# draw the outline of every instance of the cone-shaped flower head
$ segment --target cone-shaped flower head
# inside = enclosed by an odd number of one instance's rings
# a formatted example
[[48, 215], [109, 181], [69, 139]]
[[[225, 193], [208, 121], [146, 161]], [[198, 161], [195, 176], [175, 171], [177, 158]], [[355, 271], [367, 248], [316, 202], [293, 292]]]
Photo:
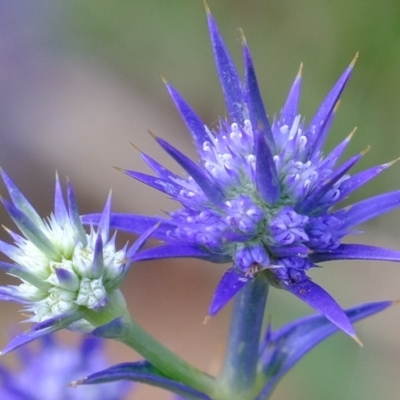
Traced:
[[91, 228], [89, 233], [85, 232], [81, 222], [72, 185], [67, 183], [67, 204], [64, 200], [58, 177], [56, 179], [54, 211], [48, 219], [42, 219], [8, 176], [1, 170], [2, 177], [12, 202], [2, 199], [3, 204], [12, 219], [20, 230], [22, 235], [7, 230], [15, 242], [14, 245], [0, 241], [0, 251], [14, 262], [0, 262], [0, 268], [10, 275], [21, 278], [21, 285], [0, 286], [0, 299], [23, 304], [23, 313], [29, 315], [27, 321], [37, 323], [31, 332], [22, 335], [9, 344], [3, 353], [45, 334], [63, 328], [87, 332], [127, 312], [125, 302], [118, 289], [128, 270], [132, 256], [144, 241], [145, 235], [130, 248], [116, 249], [115, 236], [109, 237], [109, 227], [111, 196], [108, 198], [97, 229]]
[[62, 345], [54, 336], [47, 336], [42, 338], [39, 348], [35, 351], [29, 347], [25, 347], [17, 351], [19, 366], [17, 370], [13, 371], [4, 367], [0, 366], [0, 398], [8, 400], [97, 400], [101, 399], [114, 400], [122, 400], [132, 385], [126, 381], [94, 385], [75, 388], [68, 386], [71, 381], [93, 373], [100, 369], [107, 367], [107, 361], [101, 339], [95, 338], [85, 338], [77, 347]]
[[[400, 205], [400, 191], [383, 194], [344, 208], [335, 207], [351, 193], [391, 165], [387, 163], [350, 176], [347, 171], [363, 157], [364, 151], [339, 164], [339, 159], [351, 139], [351, 135], [325, 156], [321, 149], [335, 114], [339, 98], [351, 74], [355, 60], [347, 68], [324, 100], [309, 124], [298, 113], [301, 78], [301, 69], [296, 77], [280, 114], [270, 123], [260, 93], [250, 51], [243, 36], [243, 50], [245, 77], [241, 79], [227, 50], [212, 16], [207, 9], [210, 35], [217, 68], [229, 115], [229, 120], [221, 120], [216, 130], [208, 128], [177, 91], [166, 81], [166, 87], [192, 136], [199, 158], [197, 164], [161, 138], [155, 137], [156, 141], [189, 175], [183, 178], [166, 169], [146, 154], [142, 154], [143, 159], [157, 176], [126, 170], [128, 175], [166, 194], [179, 202], [182, 207], [165, 218], [158, 218], [130, 215], [112, 215], [111, 226], [134, 232], [147, 229], [157, 221], [163, 221], [154, 236], [165, 241], [164, 245], [139, 253], [134, 259], [139, 260], [173, 257], [196, 257], [215, 262], [233, 262], [233, 266], [224, 275], [216, 291], [209, 311], [212, 316], [249, 281], [261, 273], [267, 275], [271, 284], [289, 291], [325, 315], [347, 333], [355, 335], [347, 317], [331, 296], [307, 277], [306, 272], [318, 262], [339, 259], [367, 259], [400, 260], [400, 252], [366, 246], [341, 244], [342, 237], [354, 232], [355, 226]], [[86, 216], [86, 222], [97, 222], [99, 216]]]

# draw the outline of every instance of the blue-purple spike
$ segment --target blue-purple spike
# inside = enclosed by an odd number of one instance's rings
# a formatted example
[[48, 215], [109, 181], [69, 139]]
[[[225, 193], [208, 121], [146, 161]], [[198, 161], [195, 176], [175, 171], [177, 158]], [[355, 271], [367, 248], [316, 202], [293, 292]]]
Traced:
[[280, 183], [275, 163], [270, 149], [267, 144], [265, 135], [253, 127], [255, 152], [256, 158], [256, 171], [255, 179], [258, 191], [263, 200], [270, 206], [274, 205], [279, 198], [281, 192], [280, 187]]
[[37, 225], [41, 227], [45, 227], [43, 221], [39, 215], [27, 199], [18, 188], [9, 176], [5, 172], [1, 167], [0, 172], [1, 175], [10, 197], [15, 207], [22, 211], [25, 214]]
[[55, 184], [54, 210], [54, 215], [57, 221], [60, 225], [63, 228], [66, 222], [69, 218], [68, 211], [63, 197], [61, 185], [59, 180], [58, 173], [56, 173]]
[[298, 114], [298, 109], [299, 101], [301, 86], [301, 79], [303, 64], [301, 64], [297, 75], [293, 83], [288, 96], [285, 104], [281, 112], [281, 118], [282, 124], [286, 124], [288, 126], [292, 126], [293, 122], [295, 118]]
[[99, 232], [101, 233], [101, 237], [103, 244], [106, 244], [108, 240], [109, 236], [110, 224], [111, 204], [112, 198], [112, 191], [110, 190], [109, 194], [106, 201], [98, 226], [99, 228]]
[[72, 382], [71, 386], [94, 384], [96, 384], [121, 380], [130, 380], [145, 383], [168, 390], [179, 395], [185, 396], [181, 399], [202, 400], [212, 400], [208, 396], [181, 383], [168, 378], [161, 373], [147, 361], [138, 361], [140, 362], [118, 364], [102, 371], [97, 372], [86, 377], [84, 379]]
[[63, 314], [59, 316], [52, 318], [37, 324], [31, 328], [32, 329], [17, 336], [6, 345], [4, 349], [0, 353], [0, 355], [4, 355], [16, 349], [41, 337], [62, 329], [67, 327], [73, 322], [80, 318], [79, 314], [75, 311], [71, 313]]
[[359, 342], [351, 323], [343, 310], [331, 296], [322, 288], [308, 279], [298, 283], [283, 286], [283, 288], [287, 290], [307, 304], [323, 315], [340, 329], [358, 342]]
[[[151, 237], [163, 240], [167, 240], [168, 238], [167, 234], [171, 229], [175, 229], [176, 225], [165, 219], [158, 217], [152, 217], [134, 214], [112, 213], [110, 220], [110, 226], [115, 229], [136, 234], [140, 234], [144, 231], [151, 228], [161, 221], [160, 225]], [[82, 216], [82, 222], [89, 225], [92, 224], [97, 225], [102, 214], [90, 214]]]
[[10, 216], [14, 222], [25, 236], [36, 246], [45, 254], [50, 258], [57, 261], [60, 257], [60, 255], [57, 249], [53, 244], [46, 236], [37, 226], [24, 212], [17, 208], [11, 203], [4, 199], [2, 199], [2, 203]]
[[200, 167], [189, 158], [178, 150], [172, 146], [167, 142], [161, 138], [155, 137], [155, 139], [164, 150], [187, 172], [199, 186], [202, 190], [207, 198], [215, 205], [219, 205], [225, 200], [225, 196], [222, 190], [215, 182], [211, 182], [210, 180]]
[[0, 240], [0, 252], [7, 256], [9, 258], [15, 261], [15, 257], [23, 254], [19, 247], [17, 247], [8, 243], [4, 242]]
[[195, 245], [188, 244], [182, 243], [176, 243], [172, 244], [167, 244], [145, 250], [137, 254], [133, 257], [133, 261], [150, 260], [156, 259], [173, 258], [186, 258], [190, 257], [197, 258], [209, 261], [217, 262], [221, 262], [221, 263], [229, 261], [228, 257], [221, 255], [214, 255], [202, 249]]
[[[344, 162], [341, 166], [332, 172], [327, 178], [319, 187], [295, 207], [297, 211], [304, 214], [308, 214], [315, 210], [320, 202], [328, 191], [332, 189], [333, 185], [347, 173], [365, 154], [367, 150], [352, 157], [348, 160]], [[332, 205], [328, 203], [325, 207], [329, 207]]]
[[102, 233], [100, 227], [99, 229], [95, 245], [94, 253], [93, 258], [93, 262], [91, 266], [91, 272], [89, 276], [92, 279], [98, 279], [102, 274], [104, 270], [103, 250], [103, 246]]
[[26, 300], [26, 296], [20, 292], [19, 292], [12, 287], [8, 286], [0, 286], [0, 299], [1, 301], [12, 302], [16, 302], [22, 304], [30, 304], [30, 301]]
[[396, 250], [360, 244], [341, 244], [339, 247], [333, 250], [325, 252], [317, 252], [310, 254], [309, 258], [315, 263], [339, 260], [378, 260], [400, 262], [400, 251]]
[[358, 52], [347, 69], [344, 72], [324, 100], [310, 123], [305, 133], [308, 140], [309, 155], [318, 153], [324, 144], [327, 131], [324, 129], [339, 99], [341, 94], [349, 79], [358, 56]]
[[159, 177], [155, 177], [150, 175], [139, 172], [128, 170], [123, 171], [129, 176], [133, 178], [170, 196], [174, 198], [178, 197], [181, 190], [182, 190], [182, 186], [179, 185], [174, 182]]
[[245, 100], [243, 90], [243, 85], [238, 73], [220, 34], [216, 23], [207, 5], [206, 4], [206, 9], [211, 40], [214, 56], [220, 81], [221, 83], [228, 111], [232, 121], [237, 123], [242, 127], [245, 118], [244, 111], [244, 106]]
[[48, 289], [51, 285], [43, 279], [43, 277], [39, 275], [36, 271], [34, 272], [25, 267], [15, 264], [8, 263], [0, 260], [0, 270], [1, 270], [10, 275], [16, 276], [30, 283], [40, 289], [44, 289], [44, 290]]
[[365, 222], [379, 215], [381, 215], [394, 209], [399, 207], [400, 203], [400, 190], [392, 192], [385, 193], [359, 202], [343, 209], [337, 211], [332, 215], [339, 215], [343, 222], [342, 229], [348, 229]]
[[369, 181], [374, 178], [382, 172], [390, 167], [400, 159], [393, 160], [395, 161], [376, 166], [364, 171], [362, 171], [352, 176], [340, 185], [340, 197], [338, 201], [340, 201], [348, 197], [349, 194], [356, 190]]
[[161, 223], [162, 222], [158, 222], [157, 224], [143, 232], [136, 240], [132, 246], [127, 250], [126, 255], [127, 258], [130, 259], [142, 248], [145, 243], [153, 234], [158, 228]]
[[334, 167], [337, 161], [341, 156], [347, 147], [355, 133], [357, 129], [358, 128], [354, 128], [352, 132], [327, 155], [319, 164], [319, 168], [326, 168], [330, 169]]
[[179, 111], [181, 116], [192, 135], [195, 144], [197, 149], [202, 149], [205, 142], [210, 142], [209, 137], [203, 122], [189, 105], [182, 97], [176, 89], [166, 81], [164, 79], [164, 82], [170, 95]]
[[249, 114], [253, 129], [257, 130], [263, 133], [271, 153], [275, 154], [275, 142], [271, 128], [260, 92], [252, 59], [249, 47], [248, 47], [244, 36], [242, 32], [243, 54], [245, 70], [245, 74], [248, 103]]
[[[146, 164], [160, 177], [165, 179], [166, 180], [172, 180], [172, 179], [176, 180], [181, 179], [179, 176], [174, 173], [163, 166], [151, 157], [146, 154], [142, 152], [132, 144], [131, 144], [133, 147], [139, 151], [141, 157]], [[123, 172], [126, 172], [126, 170], [117, 168], [119, 170]]]
[[80, 217], [76, 199], [72, 185], [67, 177], [67, 195], [68, 205], [69, 217], [78, 233], [80, 240], [85, 247], [87, 244], [87, 238], [86, 233], [83, 228]]
[[246, 276], [235, 268], [229, 268], [225, 273], [218, 284], [213, 296], [211, 304], [209, 308], [208, 314], [212, 316], [216, 315], [247, 283], [251, 281], [251, 277]]

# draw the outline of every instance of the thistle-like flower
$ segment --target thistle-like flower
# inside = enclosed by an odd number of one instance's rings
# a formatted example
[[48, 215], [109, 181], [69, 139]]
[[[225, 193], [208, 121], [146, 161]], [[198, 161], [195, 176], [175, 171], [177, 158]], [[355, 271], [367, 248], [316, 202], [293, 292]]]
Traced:
[[0, 251], [15, 263], [0, 262], [0, 269], [22, 280], [20, 285], [0, 286], [0, 299], [23, 304], [23, 312], [31, 314], [27, 321], [36, 323], [31, 331], [24, 333], [12, 340], [4, 350], [3, 354], [39, 337], [57, 330], [65, 328], [86, 332], [90, 332], [96, 327], [128, 313], [124, 299], [118, 288], [127, 272], [134, 254], [147, 238], [147, 234], [143, 235], [133, 246], [117, 250], [115, 244], [115, 234], [109, 238], [111, 197], [108, 198], [97, 229], [92, 228], [86, 233], [81, 222], [72, 185], [67, 183], [67, 203], [65, 203], [58, 177], [56, 177], [54, 213], [48, 218], [43, 220], [5, 172], [0, 171], [12, 202], [2, 199], [3, 204], [10, 216], [20, 230], [23, 236], [7, 230], [14, 241], [14, 245], [0, 241]]
[[101, 339], [89, 337], [84, 339], [78, 347], [63, 345], [52, 335], [40, 339], [40, 347], [35, 351], [27, 346], [15, 352], [19, 357], [19, 368], [13, 371], [0, 365], [0, 398], [10, 400], [82, 400], [96, 400], [100, 399], [115, 400], [122, 400], [132, 385], [125, 381], [74, 388], [67, 386], [72, 380], [88, 375], [108, 365], [104, 352]]
[[[400, 206], [400, 191], [382, 194], [343, 208], [336, 207], [354, 191], [394, 163], [387, 163], [350, 176], [347, 172], [363, 157], [364, 151], [341, 163], [337, 162], [351, 140], [351, 134], [327, 155], [323, 153], [323, 145], [336, 112], [339, 98], [353, 70], [356, 57], [344, 72], [323, 101], [310, 123], [306, 125], [298, 110], [301, 80], [301, 70], [295, 79], [283, 108], [271, 124], [263, 104], [249, 48], [243, 36], [243, 51], [245, 78], [241, 79], [221, 37], [214, 19], [207, 8], [209, 30], [217, 68], [229, 115], [229, 119], [222, 119], [216, 129], [208, 128], [178, 92], [166, 81], [166, 87], [192, 136], [200, 160], [197, 164], [163, 139], [155, 137], [159, 145], [184, 169], [188, 176], [183, 178], [166, 169], [146, 154], [140, 155], [157, 176], [126, 170], [126, 174], [170, 196], [181, 204], [181, 208], [169, 214], [169, 218], [122, 214], [113, 214], [110, 224], [116, 228], [138, 233], [161, 221], [153, 236], [162, 240], [164, 244], [137, 254], [134, 260], [141, 260], [171, 257], [195, 257], [214, 262], [233, 262], [217, 287], [209, 312], [213, 316], [247, 283], [261, 274], [265, 275], [273, 286], [289, 291], [320, 312], [349, 335], [354, 336], [354, 331], [344, 312], [331, 296], [307, 276], [307, 271], [322, 261], [345, 259], [400, 260], [400, 252], [358, 244], [342, 244], [342, 238], [355, 232], [355, 226]], [[99, 216], [90, 215], [84, 221], [97, 223]]]

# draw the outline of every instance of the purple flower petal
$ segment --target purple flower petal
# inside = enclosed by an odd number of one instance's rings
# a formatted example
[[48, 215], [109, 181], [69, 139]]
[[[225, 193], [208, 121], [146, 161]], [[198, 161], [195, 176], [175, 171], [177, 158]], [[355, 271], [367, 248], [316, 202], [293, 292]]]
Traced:
[[97, 231], [101, 234], [101, 238], [103, 242], [103, 243], [107, 243], [109, 236], [110, 224], [111, 204], [112, 196], [111, 191], [110, 191], [108, 196], [98, 225], [99, 231]]
[[243, 53], [245, 69], [246, 85], [250, 118], [253, 128], [263, 133], [269, 149], [269, 153], [275, 153], [275, 142], [271, 128], [259, 89], [250, 50], [243, 36]]
[[101, 277], [104, 271], [103, 248], [103, 242], [102, 238], [101, 231], [99, 231], [96, 239], [93, 258], [93, 261], [91, 265], [90, 272], [87, 276], [91, 279], [97, 279]]
[[25, 294], [20, 292], [20, 291], [15, 290], [14, 287], [6, 286], [0, 286], [0, 300], [9, 302], [13, 302], [23, 304], [29, 304], [30, 302], [31, 301], [27, 300]]
[[30, 330], [23, 333], [17, 336], [10, 341], [1, 352], [0, 355], [4, 355], [26, 344], [43, 336], [62, 329], [67, 327], [73, 322], [79, 319], [79, 315], [75, 310], [75, 312], [64, 314], [44, 321], [33, 326]]
[[243, 111], [244, 101], [243, 86], [237, 71], [219, 32], [217, 25], [207, 6], [207, 13], [210, 35], [216, 64], [226, 103], [232, 122], [235, 122], [242, 126], [244, 121], [244, 109]]
[[339, 247], [333, 250], [325, 252], [318, 252], [310, 254], [309, 258], [310, 258], [312, 262], [317, 263], [326, 261], [345, 260], [378, 260], [400, 262], [400, 251], [373, 246], [358, 244], [341, 244]]
[[222, 255], [209, 253], [209, 252], [198, 247], [198, 246], [186, 243], [175, 243], [171, 244], [167, 244], [145, 250], [133, 256], [132, 260], [136, 262], [139, 261], [159, 259], [170, 258], [176, 257], [179, 258], [191, 258], [189, 257], [197, 258], [209, 261], [223, 263], [229, 261], [228, 257]]
[[[153, 217], [133, 214], [113, 213], [110, 219], [110, 226], [115, 229], [137, 234], [140, 234], [146, 230], [151, 228], [161, 221], [161, 223], [155, 231], [152, 237], [164, 240], [168, 239], [167, 232], [176, 227], [175, 225], [168, 220], [158, 217]], [[97, 225], [102, 214], [89, 214], [81, 217], [83, 223]]]
[[252, 279], [246, 276], [234, 268], [229, 268], [225, 273], [221, 279], [214, 293], [212, 301], [208, 312], [210, 316], [216, 315], [239, 291], [241, 289]]
[[257, 131], [253, 127], [255, 144], [256, 164], [256, 170], [255, 179], [258, 191], [260, 195], [267, 204], [271, 206], [274, 205], [279, 198], [281, 193], [280, 188], [280, 183], [275, 163], [271, 152], [266, 141], [266, 137], [263, 132]]
[[[165, 179], [166, 180], [171, 181], [175, 180], [176, 181], [182, 178], [177, 175], [160, 164], [155, 160], [151, 157], [144, 153], [140, 152], [140, 155], [144, 162], [160, 177]], [[124, 170], [125, 173], [132, 172], [130, 171]]]
[[365, 222], [377, 216], [399, 207], [400, 203], [400, 190], [392, 192], [385, 193], [359, 202], [336, 212], [332, 215], [338, 214], [344, 223], [342, 227], [348, 229]]
[[188, 173], [198, 185], [204, 193], [207, 198], [216, 205], [220, 204], [225, 200], [225, 196], [222, 190], [215, 182], [211, 182], [205, 173], [202, 168], [201, 168], [189, 158], [185, 155], [172, 146], [167, 142], [160, 138], [156, 138], [156, 140], [165, 151]]
[[392, 166], [397, 160], [377, 166], [376, 166], [364, 171], [362, 171], [352, 176], [340, 185], [340, 197], [338, 201], [344, 200], [350, 194], [369, 181], [374, 178], [382, 172]]
[[0, 173], [7, 190], [12, 201], [15, 207], [21, 211], [31, 219], [34, 223], [40, 227], [44, 227], [43, 221], [32, 205], [30, 203], [7, 174], [6, 174], [4, 170], [0, 168]]
[[139, 172], [128, 170], [123, 171], [129, 176], [147, 185], [156, 189], [174, 198], [177, 197], [182, 189], [182, 187], [174, 182], [160, 178], [161, 177], [156, 177]]
[[71, 384], [72, 386], [81, 385], [96, 384], [121, 380], [129, 380], [148, 384], [159, 387], [180, 395], [184, 396], [185, 399], [200, 400], [211, 400], [208, 396], [181, 383], [170, 379], [161, 373], [147, 361], [140, 361], [133, 363], [126, 363], [118, 364], [99, 372], [90, 375], [82, 380], [76, 381]]
[[320, 162], [319, 167], [319, 168], [323, 169], [321, 168], [333, 169], [337, 161], [341, 156], [346, 149], [352, 138], [355, 132], [355, 129], [340, 143]]
[[61, 185], [59, 179], [58, 175], [56, 172], [55, 185], [54, 210], [54, 215], [56, 219], [61, 226], [64, 226], [67, 221], [69, 218], [68, 211], [63, 197]]
[[308, 279], [301, 282], [284, 286], [282, 287], [290, 292], [323, 315], [340, 329], [347, 334], [356, 340], [358, 340], [354, 330], [348, 318], [343, 310], [333, 298], [322, 288]]
[[80, 218], [79, 212], [76, 199], [73, 188], [71, 182], [67, 179], [67, 195], [68, 205], [69, 217], [73, 224], [79, 235], [79, 238], [84, 246], [88, 245], [87, 244], [87, 240], [86, 233], [83, 228]]
[[60, 256], [56, 248], [53, 244], [40, 229], [35, 222], [32, 221], [24, 212], [17, 208], [11, 203], [4, 199], [2, 199], [3, 204], [8, 213], [12, 219], [24, 235], [29, 240], [38, 248], [51, 259], [57, 260]]
[[158, 228], [160, 224], [159, 222], [152, 227], [144, 232], [143, 233], [143, 234], [138, 237], [134, 243], [128, 250], [126, 253], [126, 258], [131, 258], [142, 248], [145, 243], [153, 234]]
[[298, 114], [298, 106], [301, 86], [301, 82], [302, 64], [301, 65], [299, 71], [293, 83], [288, 96], [285, 104], [281, 112], [281, 118], [282, 124], [285, 124], [289, 126], [293, 124], [294, 119]]
[[197, 149], [202, 149], [204, 142], [210, 142], [210, 139], [206, 130], [205, 125], [194, 111], [174, 87], [167, 82], [165, 82], [167, 89], [187, 127], [191, 133]]
[[310, 154], [315, 154], [320, 151], [325, 141], [325, 137], [327, 132], [324, 128], [328, 121], [330, 116], [333, 111], [340, 96], [349, 79], [357, 57], [357, 54], [356, 56], [348, 67], [341, 76], [324, 100], [310, 123], [308, 128], [305, 133], [308, 140], [308, 145], [310, 150]]
[[[296, 207], [299, 213], [306, 214], [313, 212], [317, 209], [319, 204], [327, 192], [332, 189], [333, 185], [347, 173], [362, 157], [366, 153], [362, 152], [352, 157], [331, 173], [326, 179], [318, 188], [318, 189], [311, 193], [311, 195], [307, 196], [304, 201], [300, 202]], [[327, 203], [325, 208], [329, 207], [331, 204]]]

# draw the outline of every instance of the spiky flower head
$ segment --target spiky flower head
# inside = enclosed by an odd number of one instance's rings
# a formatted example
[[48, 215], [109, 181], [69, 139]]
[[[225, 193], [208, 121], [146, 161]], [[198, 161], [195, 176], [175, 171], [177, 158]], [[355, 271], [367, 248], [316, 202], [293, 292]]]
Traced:
[[107, 367], [107, 361], [102, 340], [97, 338], [87, 337], [77, 346], [61, 344], [56, 337], [50, 335], [40, 339], [40, 347], [36, 349], [25, 347], [17, 351], [19, 363], [18, 367], [15, 371], [0, 365], [0, 398], [10, 400], [93, 400], [105, 399], [110, 400], [122, 400], [132, 385], [125, 381], [88, 386], [76, 388], [68, 387], [71, 381], [88, 375], [100, 369]]
[[96, 327], [127, 313], [125, 301], [118, 288], [126, 274], [131, 263], [131, 258], [147, 237], [143, 236], [130, 248], [116, 249], [115, 234], [110, 238], [110, 220], [111, 194], [108, 198], [97, 229], [91, 227], [89, 233], [85, 232], [81, 222], [73, 189], [68, 180], [67, 187], [67, 204], [64, 200], [58, 176], [56, 176], [54, 212], [46, 219], [42, 219], [6, 173], [1, 171], [2, 177], [12, 202], [2, 199], [3, 205], [21, 232], [23, 236], [6, 229], [14, 241], [13, 245], [0, 240], [0, 251], [14, 262], [0, 262], [0, 269], [22, 281], [19, 285], [0, 286], [0, 299], [23, 304], [23, 312], [30, 315], [26, 321], [36, 323], [32, 330], [17, 337], [3, 350], [3, 354], [42, 335], [64, 328], [86, 332], [90, 332]]
[[[348, 319], [334, 299], [307, 276], [307, 271], [322, 261], [345, 259], [377, 259], [400, 261], [400, 252], [355, 244], [342, 244], [342, 238], [354, 232], [356, 226], [378, 215], [398, 207], [400, 200], [400, 191], [383, 194], [343, 208], [337, 206], [353, 192], [393, 164], [387, 163], [350, 176], [347, 172], [363, 157], [364, 151], [339, 164], [339, 159], [350, 141], [352, 134], [325, 156], [322, 149], [329, 129], [335, 115], [339, 98], [352, 72], [356, 57], [349, 65], [323, 101], [310, 123], [306, 124], [298, 111], [301, 80], [301, 69], [296, 77], [280, 114], [270, 123], [261, 96], [249, 48], [243, 36], [243, 51], [245, 78], [241, 79], [221, 37], [214, 19], [207, 8], [209, 30], [217, 68], [229, 115], [229, 119], [221, 119], [218, 128], [209, 129], [172, 85], [165, 81], [167, 89], [192, 135], [199, 159], [197, 164], [163, 139], [155, 137], [156, 142], [187, 172], [187, 177], [183, 178], [166, 169], [146, 154], [140, 155], [157, 176], [126, 170], [128, 175], [170, 196], [181, 204], [181, 208], [169, 214], [169, 218], [158, 218], [132, 215], [114, 214], [110, 223], [115, 227], [133, 232], [147, 229], [157, 221], [163, 221], [154, 235], [166, 243], [138, 254], [134, 260], [141, 260], [171, 257], [195, 257], [215, 262], [233, 262], [232, 267], [225, 273], [214, 295], [209, 312], [212, 316], [247, 283], [261, 274], [265, 275], [272, 285], [289, 291], [320, 312], [348, 334], [354, 337], [354, 332]], [[86, 216], [86, 221], [97, 221], [99, 216]]]

